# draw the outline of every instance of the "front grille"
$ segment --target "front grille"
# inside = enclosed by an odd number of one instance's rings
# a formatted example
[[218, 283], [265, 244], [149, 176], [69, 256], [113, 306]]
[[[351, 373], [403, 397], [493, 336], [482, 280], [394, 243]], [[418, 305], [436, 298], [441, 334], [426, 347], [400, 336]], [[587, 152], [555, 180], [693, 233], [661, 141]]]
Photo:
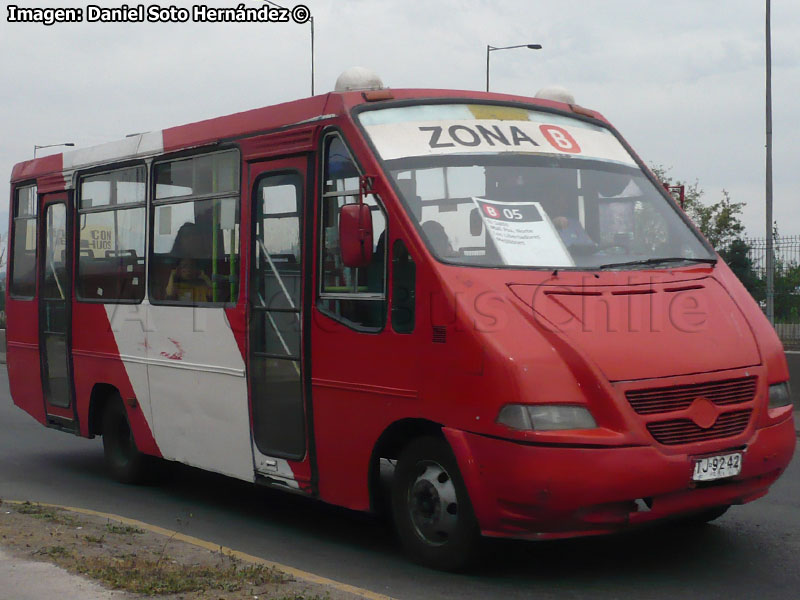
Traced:
[[696, 384], [628, 391], [626, 397], [633, 408], [638, 414], [647, 415], [677, 411], [687, 409], [697, 397], [706, 397], [716, 405], [728, 405], [752, 401], [755, 397], [757, 381], [755, 376]]
[[651, 423], [647, 424], [647, 428], [653, 437], [660, 443], [666, 445], [676, 445], [730, 437], [741, 434], [747, 427], [752, 413], [751, 409], [730, 412], [721, 414], [714, 425], [707, 429], [703, 429], [688, 419], [678, 419]]

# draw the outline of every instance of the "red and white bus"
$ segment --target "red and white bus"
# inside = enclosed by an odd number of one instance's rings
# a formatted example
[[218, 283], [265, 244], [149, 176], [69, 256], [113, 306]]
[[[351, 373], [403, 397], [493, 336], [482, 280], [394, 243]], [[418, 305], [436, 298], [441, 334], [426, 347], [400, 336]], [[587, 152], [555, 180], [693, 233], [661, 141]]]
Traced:
[[26, 161], [15, 166], [11, 180], [10, 267], [7, 301], [8, 370], [13, 401], [45, 426], [87, 437], [102, 435], [108, 468], [120, 481], [137, 481], [157, 457], [284, 489], [357, 510], [373, 510], [381, 501], [380, 466], [393, 465], [391, 508], [400, 539], [415, 560], [449, 570], [470, 563], [481, 536], [538, 539], [605, 533], [668, 517], [710, 521], [731, 506], [761, 498], [786, 467], [796, 446], [787, 368], [781, 344], [756, 303], [615, 129], [599, 113], [562, 100], [463, 91], [388, 89], [356, 70], [341, 78], [335, 92]]

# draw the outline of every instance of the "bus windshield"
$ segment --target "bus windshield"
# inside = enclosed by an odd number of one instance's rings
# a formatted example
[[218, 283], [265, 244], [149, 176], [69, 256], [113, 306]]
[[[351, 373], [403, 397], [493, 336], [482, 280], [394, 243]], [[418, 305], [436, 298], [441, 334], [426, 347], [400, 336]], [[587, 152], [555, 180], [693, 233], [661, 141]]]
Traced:
[[617, 268], [641, 265], [674, 267], [676, 263], [715, 262], [711, 253], [608, 129], [556, 114], [495, 105], [439, 104], [364, 111], [358, 117], [434, 255], [446, 263], [497, 267], [582, 268]]

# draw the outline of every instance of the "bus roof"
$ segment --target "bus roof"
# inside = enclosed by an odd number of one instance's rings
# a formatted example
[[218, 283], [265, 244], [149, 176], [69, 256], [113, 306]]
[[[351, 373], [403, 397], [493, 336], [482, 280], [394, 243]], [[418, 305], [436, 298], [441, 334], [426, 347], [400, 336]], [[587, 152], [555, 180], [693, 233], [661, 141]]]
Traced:
[[424, 89], [385, 89], [389, 98], [371, 99], [372, 91], [335, 92], [241, 112], [156, 131], [132, 135], [123, 139], [99, 145], [46, 156], [18, 163], [12, 168], [11, 183], [37, 179], [42, 191], [53, 191], [70, 187], [70, 172], [120, 161], [144, 158], [207, 145], [224, 140], [233, 140], [306, 123], [323, 118], [332, 118], [344, 115], [359, 104], [388, 101], [438, 99], [450, 98], [461, 100], [515, 102], [569, 111], [603, 120], [601, 114], [575, 106], [549, 100], [520, 96], [464, 90]]

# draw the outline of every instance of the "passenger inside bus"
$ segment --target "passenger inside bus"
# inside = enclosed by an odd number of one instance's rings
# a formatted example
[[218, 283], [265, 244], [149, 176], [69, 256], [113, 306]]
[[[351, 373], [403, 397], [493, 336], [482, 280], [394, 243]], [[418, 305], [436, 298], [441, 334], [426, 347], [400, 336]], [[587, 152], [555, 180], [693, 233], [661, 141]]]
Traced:
[[596, 248], [597, 244], [584, 229], [577, 215], [577, 200], [576, 187], [570, 179], [575, 177], [574, 171], [567, 169], [547, 173], [547, 177], [538, 178], [533, 182], [528, 181], [519, 173], [519, 169], [502, 168], [493, 169], [494, 181], [489, 184], [496, 187], [486, 196], [491, 199], [523, 202], [533, 200], [539, 202], [547, 213], [565, 245], [571, 249], [588, 248]]
[[206, 274], [195, 266], [194, 260], [190, 258], [182, 258], [175, 269], [171, 271], [166, 288], [166, 299], [187, 302], [207, 302], [211, 300], [212, 283]]
[[458, 256], [458, 253], [453, 248], [445, 229], [438, 221], [428, 220], [421, 224], [422, 229], [437, 255], [444, 258]]
[[212, 300], [212, 282], [203, 269], [198, 266], [198, 260], [209, 253], [204, 251], [206, 245], [202, 230], [195, 223], [187, 222], [182, 225], [178, 231], [170, 253], [172, 257], [178, 261], [176, 267], [171, 269], [165, 290], [165, 299], [184, 302], [208, 302]]

